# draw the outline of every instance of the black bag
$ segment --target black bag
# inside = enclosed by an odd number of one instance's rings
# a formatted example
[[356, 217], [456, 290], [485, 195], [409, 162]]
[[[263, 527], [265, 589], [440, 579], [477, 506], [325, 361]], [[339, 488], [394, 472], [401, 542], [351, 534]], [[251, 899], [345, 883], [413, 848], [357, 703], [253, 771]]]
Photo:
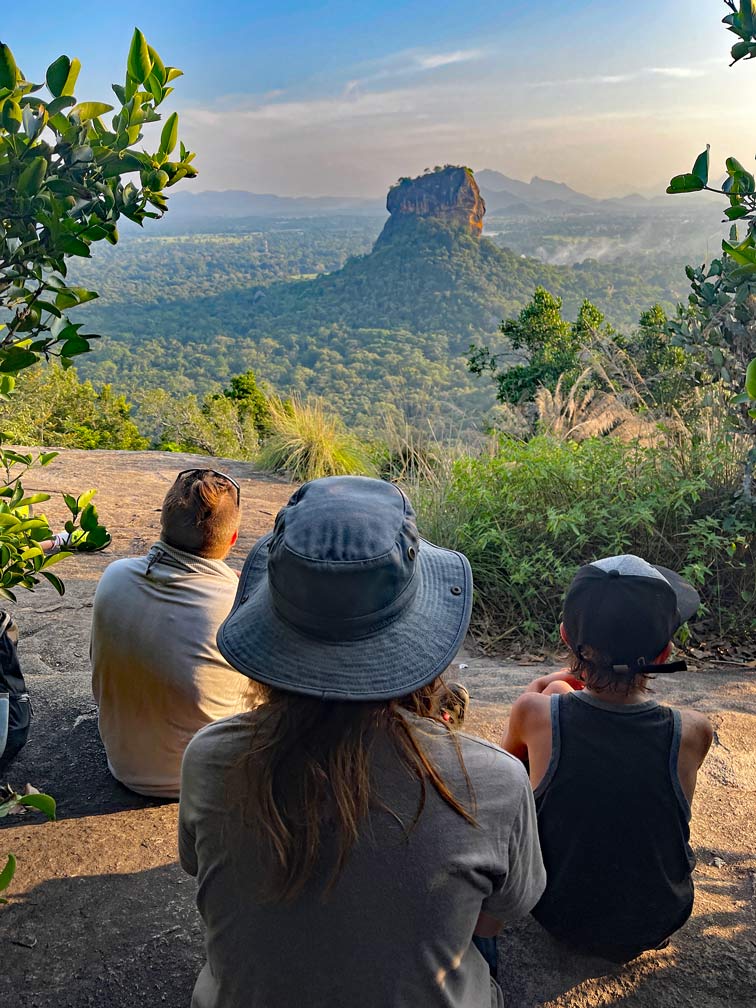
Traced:
[[12, 760], [26, 743], [29, 732], [32, 711], [29, 697], [19, 663], [17, 651], [18, 629], [9, 614], [0, 610], [0, 693], [5, 692], [9, 693], [9, 719], [6, 745], [0, 756], [0, 770], [4, 769]]

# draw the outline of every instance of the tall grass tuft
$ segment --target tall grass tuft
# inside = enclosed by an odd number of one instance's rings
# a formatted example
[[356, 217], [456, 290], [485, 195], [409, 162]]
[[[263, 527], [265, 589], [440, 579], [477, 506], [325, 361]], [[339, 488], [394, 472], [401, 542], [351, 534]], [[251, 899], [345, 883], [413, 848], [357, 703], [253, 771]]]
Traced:
[[337, 475], [374, 475], [374, 468], [360, 442], [348, 432], [340, 417], [327, 411], [321, 400], [311, 398], [305, 401], [295, 398], [286, 401], [273, 396], [268, 402], [270, 413], [269, 423], [271, 432], [261, 448], [257, 461], [261, 468], [276, 472], [284, 472], [297, 482]]

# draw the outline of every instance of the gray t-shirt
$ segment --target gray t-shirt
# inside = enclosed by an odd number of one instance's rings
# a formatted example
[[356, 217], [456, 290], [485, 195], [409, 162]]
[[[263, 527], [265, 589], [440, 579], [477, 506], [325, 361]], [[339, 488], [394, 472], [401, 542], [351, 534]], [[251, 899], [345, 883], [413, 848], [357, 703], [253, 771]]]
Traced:
[[[326, 855], [323, 870], [293, 903], [258, 903], [255, 894], [263, 876], [254, 832], [242, 824], [243, 808], [237, 768], [249, 749], [258, 712], [223, 719], [200, 731], [187, 748], [182, 767], [179, 840], [181, 866], [198, 880], [198, 906], [207, 930], [207, 962], [196, 983], [191, 1008], [441, 1008], [500, 1008], [504, 1001], [471, 937], [481, 909], [505, 922], [522, 917], [535, 905], [545, 886], [531, 787], [522, 765], [498, 747], [464, 734], [457, 734], [476, 800], [475, 816], [480, 828], [469, 825], [429, 788], [424, 812], [408, 837], [395, 816], [408, 826], [416, 813], [420, 785], [402, 768], [389, 741], [378, 740], [373, 749], [374, 781], [395, 815], [373, 811], [330, 897], [322, 898], [323, 880], [333, 862]], [[469, 806], [465, 782], [448, 732], [429, 719], [413, 719], [424, 745], [456, 796]]]

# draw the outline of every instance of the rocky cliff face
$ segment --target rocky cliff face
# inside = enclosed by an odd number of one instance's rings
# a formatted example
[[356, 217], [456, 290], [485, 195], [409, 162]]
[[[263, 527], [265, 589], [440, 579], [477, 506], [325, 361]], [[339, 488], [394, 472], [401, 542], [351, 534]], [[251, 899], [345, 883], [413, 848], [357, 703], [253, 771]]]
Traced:
[[404, 223], [422, 218], [438, 221], [444, 225], [461, 226], [471, 234], [479, 236], [482, 230], [485, 204], [471, 170], [461, 167], [449, 167], [438, 171], [430, 172], [413, 179], [403, 179], [388, 191], [387, 208], [391, 216], [387, 222], [380, 237], [379, 242], [394, 234]]

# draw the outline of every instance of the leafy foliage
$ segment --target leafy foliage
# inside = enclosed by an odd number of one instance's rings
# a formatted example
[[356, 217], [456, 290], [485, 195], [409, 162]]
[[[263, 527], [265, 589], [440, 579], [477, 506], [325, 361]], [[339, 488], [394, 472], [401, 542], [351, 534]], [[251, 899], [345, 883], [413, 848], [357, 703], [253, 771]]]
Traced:
[[608, 438], [594, 438], [578, 443], [540, 436], [526, 442], [502, 438], [495, 452], [453, 461], [441, 484], [425, 481], [407, 487], [420, 515], [421, 534], [466, 553], [471, 562], [476, 584], [474, 623], [493, 648], [523, 641], [556, 644], [563, 594], [577, 567], [597, 557], [632, 552], [680, 571], [700, 588], [710, 628], [742, 640], [751, 640], [756, 629], [756, 572], [754, 516], [734, 507], [730, 476], [734, 469], [732, 442], [689, 441], [678, 450], [672, 445], [645, 447]]
[[[193, 155], [181, 145], [179, 160], [172, 160], [177, 143], [178, 114], [172, 112], [163, 126], [157, 151], [150, 154], [136, 149], [144, 125], [161, 119], [157, 109], [173, 89], [170, 84], [182, 71], [165, 65], [137, 28], [130, 46], [124, 85], [112, 85], [119, 106], [93, 101], [78, 102], [74, 95], [80, 62], [62, 55], [49, 66], [45, 78], [49, 99], [37, 95], [44, 85], [25, 80], [8, 45], [0, 43], [0, 312], [7, 320], [0, 346], [0, 374], [14, 375], [49, 355], [59, 356], [64, 366], [90, 348], [91, 335], [81, 334], [82, 323], [72, 323], [65, 312], [97, 297], [95, 292], [66, 283], [67, 258], [89, 257], [91, 244], [105, 240], [113, 244], [118, 240], [117, 224], [121, 216], [141, 224], [148, 217], [159, 217], [168, 208], [164, 190], [181, 179], [194, 176]], [[115, 112], [108, 126], [102, 119], [108, 112]], [[124, 183], [123, 176], [134, 174], [138, 180]]]
[[104, 449], [140, 450], [148, 447], [148, 440], [141, 436], [131, 416], [132, 407], [122, 395], [115, 394], [110, 385], [104, 385], [98, 392], [89, 381], [81, 382], [75, 368], [63, 369], [57, 362], [46, 368], [39, 366], [26, 371], [19, 376], [13, 396], [0, 403], [0, 437], [11, 443], [29, 445], [49, 445], [87, 449]]
[[471, 345], [468, 366], [472, 373], [479, 374], [490, 370], [497, 387], [497, 399], [502, 402], [516, 404], [533, 399], [537, 389], [541, 387], [553, 390], [559, 380], [569, 383], [579, 370], [578, 356], [582, 348], [585, 331], [593, 324], [603, 322], [603, 317], [590, 302], [584, 301], [577, 320], [572, 326], [561, 317], [562, 299], [552, 295], [545, 288], [538, 286], [531, 301], [516, 318], [502, 322], [500, 329], [514, 351], [525, 350], [528, 354], [528, 364], [510, 365], [499, 371], [500, 357], [490, 352], [489, 348]]
[[[686, 271], [692, 287], [687, 310], [681, 309], [671, 327], [681, 345], [693, 348], [704, 355], [712, 378], [731, 391], [738, 427], [751, 435], [752, 443], [745, 459], [742, 492], [743, 500], [753, 500], [753, 475], [756, 464], [756, 409], [747, 387], [747, 372], [756, 344], [756, 179], [735, 157], [726, 158], [727, 177], [721, 187], [709, 185], [709, 145], [698, 157], [691, 172], [672, 179], [666, 192], [677, 193], [706, 190], [727, 196], [730, 204], [724, 213], [728, 220], [746, 224], [745, 236], [740, 238], [737, 224], [733, 224], [729, 239], [722, 242], [723, 256], [697, 269], [689, 266]], [[724, 0], [730, 13], [722, 20], [738, 38], [731, 51], [733, 63], [756, 56], [756, 0]]]
[[45, 516], [34, 514], [34, 506], [50, 499], [51, 495], [43, 492], [25, 493], [22, 480], [30, 470], [48, 465], [57, 456], [57, 452], [42, 453], [36, 457], [6, 449], [0, 453], [0, 525], [0, 597], [16, 601], [13, 589], [19, 586], [31, 590], [43, 579], [49, 582], [60, 595], [64, 593], [64, 584], [50, 568], [76, 551], [87, 552], [102, 549], [110, 542], [111, 536], [100, 523], [96, 507], [91, 501], [96, 491], [90, 490], [76, 497], [68, 494], [61, 495], [71, 516], [64, 525], [71, 542], [66, 550], [52, 555], [46, 555], [41, 544], [51, 539], [53, 532]]
[[220, 393], [209, 393], [200, 401], [196, 395], [172, 396], [163, 389], [146, 391], [140, 398], [139, 423], [151, 433], [153, 445], [162, 449], [205, 453], [214, 456], [247, 460], [252, 459], [258, 451], [260, 438], [269, 432], [269, 405], [267, 396], [258, 385], [253, 370], [232, 378], [229, 386]]
[[[56, 820], [56, 801], [50, 796], [31, 789], [32, 793], [21, 795], [6, 786], [0, 789], [0, 819], [6, 816], [19, 808], [33, 808], [41, 812], [51, 821]], [[14, 878], [17, 864], [14, 854], [8, 854], [5, 866], [0, 871], [0, 892], [6, 890]], [[5, 904], [9, 901], [0, 895], [0, 904]]]

